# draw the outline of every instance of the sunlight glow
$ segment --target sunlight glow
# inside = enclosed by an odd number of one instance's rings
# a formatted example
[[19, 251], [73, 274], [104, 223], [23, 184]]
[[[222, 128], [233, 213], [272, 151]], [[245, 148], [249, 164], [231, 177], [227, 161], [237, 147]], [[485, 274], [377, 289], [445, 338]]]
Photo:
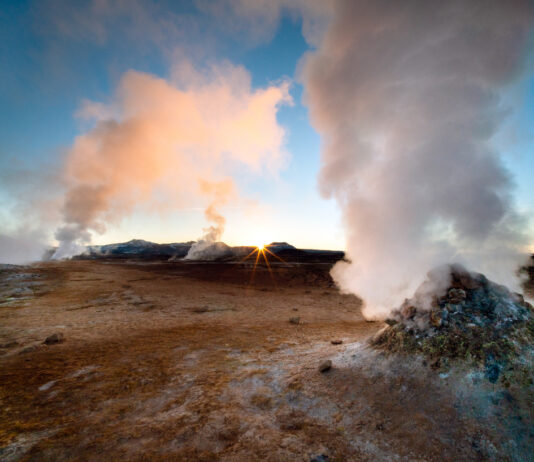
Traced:
[[268, 249], [269, 245], [264, 244], [260, 244], [255, 247], [250, 253], [241, 260], [242, 263], [255, 255], [254, 265], [252, 270], [249, 284], [253, 284], [256, 269], [262, 258], [276, 287], [277, 284], [269, 260], [268, 255], [272, 256], [281, 262], [285, 264], [285, 261], [277, 255]]

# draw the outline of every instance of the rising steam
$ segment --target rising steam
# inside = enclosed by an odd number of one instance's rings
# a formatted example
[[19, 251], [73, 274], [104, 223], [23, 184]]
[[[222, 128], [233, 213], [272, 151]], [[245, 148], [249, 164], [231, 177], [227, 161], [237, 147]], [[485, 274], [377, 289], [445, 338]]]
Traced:
[[[284, 131], [276, 121], [278, 106], [289, 101], [288, 86], [285, 82], [262, 89], [252, 90], [249, 74], [242, 68], [226, 64], [213, 68], [201, 75], [187, 62], [173, 69], [173, 79], [166, 80], [130, 70], [122, 77], [114, 99], [108, 104], [87, 102], [78, 114], [94, 122], [93, 128], [76, 139], [68, 154], [65, 171], [68, 188], [63, 209], [64, 223], [55, 234], [60, 244], [54, 257], [63, 258], [80, 253], [91, 240], [92, 232], [103, 233], [108, 225], [116, 223], [137, 208], [166, 212], [196, 200], [205, 201], [207, 184], [218, 184], [217, 191], [227, 201], [234, 186], [230, 179], [234, 169], [258, 172], [265, 167], [276, 170], [282, 162]], [[211, 205], [206, 212], [207, 218], [215, 222], [215, 227], [205, 240], [220, 239], [225, 219], [215, 213], [216, 203]]]
[[448, 1], [444, 2], [412, 1], [343, 0], [334, 3], [334, 16], [316, 52], [311, 53], [303, 62], [303, 78], [313, 123], [323, 137], [322, 166], [319, 183], [323, 194], [336, 199], [342, 211], [350, 263], [338, 263], [333, 270], [334, 277], [342, 289], [362, 296], [366, 303], [366, 316], [379, 318], [413, 292], [429, 269], [441, 263], [459, 261], [501, 282], [510, 284], [526, 241], [523, 219], [514, 210], [511, 195], [512, 181], [491, 141], [508, 113], [501, 97], [506, 85], [518, 76], [525, 61], [533, 22], [532, 1]]
[[226, 219], [216, 210], [229, 201], [230, 197], [235, 195], [234, 185], [232, 181], [228, 180], [215, 183], [203, 181], [200, 186], [203, 193], [213, 197], [212, 201], [206, 209], [204, 213], [206, 220], [213, 224], [204, 230], [204, 234], [197, 242], [193, 244], [185, 258], [188, 260], [213, 260], [225, 254], [228, 250], [227, 246], [220, 241], [225, 229]]

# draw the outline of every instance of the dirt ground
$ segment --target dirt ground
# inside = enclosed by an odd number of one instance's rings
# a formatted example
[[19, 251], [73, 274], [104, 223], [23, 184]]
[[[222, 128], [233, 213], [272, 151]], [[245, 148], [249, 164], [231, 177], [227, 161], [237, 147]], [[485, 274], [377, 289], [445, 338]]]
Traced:
[[[476, 394], [471, 382], [462, 390], [442, 375], [414, 360], [393, 361], [367, 349], [364, 341], [383, 325], [364, 321], [357, 297], [340, 294], [330, 281], [328, 264], [272, 264], [272, 273], [263, 265], [253, 271], [251, 264], [164, 262], [71, 261], [46, 263], [0, 271], [0, 459], [7, 461], [119, 460], [236, 461], [362, 461], [523, 460], [531, 458], [534, 432], [529, 430], [530, 412], [492, 388]], [[522, 437], [511, 442], [496, 421], [515, 424]], [[64, 334], [64, 342], [46, 345], [43, 341], [54, 332]], [[318, 369], [320, 362], [330, 359], [334, 367], [323, 374]]]

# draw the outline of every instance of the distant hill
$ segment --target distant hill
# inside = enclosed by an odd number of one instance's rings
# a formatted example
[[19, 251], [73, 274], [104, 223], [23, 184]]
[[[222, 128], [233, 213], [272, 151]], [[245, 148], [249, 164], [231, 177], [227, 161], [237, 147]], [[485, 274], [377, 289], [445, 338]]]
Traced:
[[134, 239], [124, 243], [111, 244], [96, 246], [88, 246], [88, 252], [80, 257], [96, 258], [103, 257], [136, 258], [135, 257], [141, 258], [145, 257], [154, 258], [170, 258], [172, 257], [181, 258], [185, 257], [194, 242], [179, 243], [159, 244], [139, 239]]
[[[150, 260], [180, 260], [186, 256], [194, 242], [160, 244], [138, 239], [134, 239], [128, 242], [102, 245], [96, 245], [88, 246], [86, 253], [73, 257], [77, 259], [127, 259]], [[344, 258], [344, 252], [340, 251], [305, 249], [299, 249], [286, 242], [274, 242], [266, 246], [266, 249], [274, 254], [282, 260], [288, 262], [300, 262], [305, 263], [318, 262], [333, 263]], [[216, 258], [206, 257], [207, 261], [238, 261], [255, 251], [256, 247], [250, 246], [240, 246], [230, 247], [223, 243], [215, 243], [213, 246], [224, 247], [228, 250]], [[277, 261], [272, 255], [269, 261]]]

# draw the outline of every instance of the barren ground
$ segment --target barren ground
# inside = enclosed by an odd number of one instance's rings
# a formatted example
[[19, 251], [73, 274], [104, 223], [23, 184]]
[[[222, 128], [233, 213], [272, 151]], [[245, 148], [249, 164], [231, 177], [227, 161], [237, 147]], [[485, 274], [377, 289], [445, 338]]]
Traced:
[[[60, 461], [65, 460], [183, 460], [352, 461], [523, 460], [532, 457], [533, 437], [530, 411], [491, 387], [480, 394], [471, 382], [461, 390], [444, 376], [416, 362], [387, 359], [362, 347], [364, 340], [383, 326], [367, 322], [361, 316], [359, 299], [337, 293], [328, 275], [329, 265], [273, 265], [273, 279], [265, 267], [258, 267], [253, 279], [251, 266], [234, 264], [77, 261], [46, 263], [0, 273], [0, 460]], [[63, 332], [65, 342], [44, 346], [45, 337]], [[322, 374], [317, 368], [324, 359], [332, 359], [333, 369]], [[503, 426], [516, 425], [517, 440], [511, 441]], [[291, 317], [300, 317], [298, 325], [288, 322]], [[341, 345], [332, 345], [331, 340], [343, 340]]]

